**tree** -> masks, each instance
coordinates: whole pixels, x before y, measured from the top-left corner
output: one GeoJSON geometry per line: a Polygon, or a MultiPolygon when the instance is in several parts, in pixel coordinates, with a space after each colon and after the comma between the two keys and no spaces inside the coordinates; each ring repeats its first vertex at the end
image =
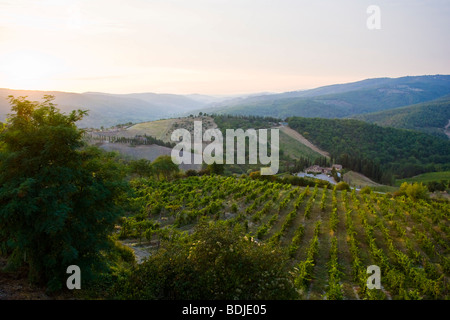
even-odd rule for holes
{"type": "Polygon", "coordinates": [[[172,160],[170,156],[166,155],[164,155],[157,157],[152,163],[152,167],[155,174],[160,178],[170,179],[171,178],[177,173],[179,172],[179,168],[172,160]]]}
{"type": "Polygon", "coordinates": [[[340,182],[340,178],[335,168],[333,167],[331,171],[331,174],[333,178],[336,182],[340,182]]]}
{"type": "Polygon", "coordinates": [[[215,162],[207,166],[207,169],[210,174],[215,174],[220,175],[224,173],[224,164],[219,164],[215,162]]]}
{"type": "Polygon", "coordinates": [[[0,239],[6,239],[6,244],[9,252],[8,267],[13,268],[24,263],[28,266],[29,277],[32,282],[46,285],[50,291],[61,288],[67,276],[66,272],[68,265],[77,265],[81,269],[83,280],[89,280],[103,265],[101,250],[108,248],[108,237],[120,212],[119,197],[125,189],[122,172],[111,154],[104,155],[98,148],[83,148],[82,131],[76,127],[75,123],[86,115],[86,111],[76,110],[67,115],[60,112],[52,102],[54,97],[44,95],[44,103],[32,102],[23,97],[15,98],[11,95],[9,99],[14,113],[9,115],[6,126],[0,134],[0,144],[4,145],[0,152],[0,239]]]}
{"type": "Polygon", "coordinates": [[[131,160],[129,164],[129,165],[131,172],[136,174],[140,176],[141,177],[147,177],[151,176],[153,172],[152,168],[151,163],[149,160],[145,159],[139,159],[137,160],[131,160]]]}

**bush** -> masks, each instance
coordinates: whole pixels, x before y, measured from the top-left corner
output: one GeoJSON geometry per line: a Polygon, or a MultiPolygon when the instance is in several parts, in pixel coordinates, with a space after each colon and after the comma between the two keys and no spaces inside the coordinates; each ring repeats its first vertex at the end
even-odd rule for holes
{"type": "Polygon", "coordinates": [[[278,249],[265,244],[260,244],[244,236],[244,231],[241,226],[235,227],[223,221],[213,223],[201,222],[191,236],[186,235],[176,240],[163,242],[161,249],[146,261],[132,270],[127,278],[117,283],[113,291],[116,298],[127,299],[147,299],[208,300],[217,299],[230,300],[237,299],[241,300],[260,299],[296,299],[298,295],[294,287],[292,277],[287,267],[288,258],[285,253],[278,249]]]}
{"type": "Polygon", "coordinates": [[[369,186],[366,186],[364,187],[360,190],[361,195],[362,194],[369,194],[373,191],[372,190],[369,186]]]}
{"type": "Polygon", "coordinates": [[[336,189],[339,190],[346,190],[350,191],[350,187],[349,184],[343,181],[339,182],[336,186],[336,189]]]}
{"type": "Polygon", "coordinates": [[[198,174],[198,172],[196,170],[190,169],[186,171],[185,174],[186,177],[195,176],[199,175],[198,174]]]}
{"type": "Polygon", "coordinates": [[[426,199],[425,200],[429,198],[428,191],[427,187],[421,183],[417,183],[409,184],[405,182],[401,184],[400,189],[393,195],[399,196],[403,195],[412,198],[413,200],[424,199],[426,199]]]}

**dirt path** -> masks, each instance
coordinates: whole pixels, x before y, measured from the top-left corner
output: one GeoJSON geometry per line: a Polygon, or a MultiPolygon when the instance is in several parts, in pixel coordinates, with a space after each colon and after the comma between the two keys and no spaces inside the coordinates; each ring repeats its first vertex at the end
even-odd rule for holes
{"type": "Polygon", "coordinates": [[[444,132],[448,137],[450,140],[450,129],[449,131],[450,125],[450,118],[449,121],[447,125],[445,126],[444,131],[444,132]]]}
{"type": "Polygon", "coordinates": [[[280,129],[280,130],[296,140],[301,143],[318,153],[325,157],[329,158],[329,153],[320,149],[296,131],[286,126],[278,126],[280,127],[275,127],[275,129],[280,129]]]}
{"type": "Polygon", "coordinates": [[[137,242],[132,241],[129,240],[121,241],[121,242],[123,245],[127,246],[133,250],[138,264],[143,263],[146,258],[150,256],[150,254],[147,249],[152,247],[150,246],[147,247],[143,246],[139,246],[137,242]]]}

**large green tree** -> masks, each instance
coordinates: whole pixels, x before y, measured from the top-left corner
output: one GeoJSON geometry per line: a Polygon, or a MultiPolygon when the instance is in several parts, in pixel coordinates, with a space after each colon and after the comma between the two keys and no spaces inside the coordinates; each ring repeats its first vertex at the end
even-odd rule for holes
{"type": "Polygon", "coordinates": [[[12,112],[0,134],[0,240],[10,253],[8,262],[10,267],[26,264],[29,271],[29,277],[32,282],[46,285],[51,290],[60,289],[67,278],[66,270],[69,265],[78,265],[81,270],[82,281],[90,278],[102,265],[102,251],[108,247],[108,237],[120,213],[119,198],[125,188],[117,162],[113,161],[110,155],[103,155],[98,149],[83,147],[82,137],[83,131],[76,127],[76,122],[86,115],[86,111],[74,111],[69,114],[62,114],[54,103],[52,96],[44,96],[44,102],[32,102],[23,97],[16,98],[9,96],[12,112]]]}

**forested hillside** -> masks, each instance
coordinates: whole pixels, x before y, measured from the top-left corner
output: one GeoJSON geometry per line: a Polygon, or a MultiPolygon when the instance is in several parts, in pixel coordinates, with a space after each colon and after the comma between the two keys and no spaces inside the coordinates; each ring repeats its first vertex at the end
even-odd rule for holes
{"type": "Polygon", "coordinates": [[[448,170],[450,166],[450,142],[424,133],[375,125],[356,120],[346,119],[328,119],[291,117],[288,121],[289,125],[317,145],[327,151],[345,167],[362,173],[378,182],[389,183],[392,175],[402,178],[411,176],[426,172],[448,170]]]}
{"type": "Polygon", "coordinates": [[[447,139],[448,137],[444,134],[444,129],[450,119],[450,96],[446,96],[446,97],[428,102],[418,104],[410,106],[392,109],[379,112],[355,116],[355,118],[368,122],[377,124],[383,126],[416,130],[421,131],[447,139]]]}
{"type": "Polygon", "coordinates": [[[369,113],[392,109],[437,99],[450,94],[450,76],[438,75],[432,76],[407,77],[392,79],[371,79],[353,83],[324,87],[310,90],[262,96],[223,102],[214,109],[204,109],[208,112],[243,115],[258,115],[283,118],[293,116],[331,118],[342,118],[354,115],[369,113]]]}

